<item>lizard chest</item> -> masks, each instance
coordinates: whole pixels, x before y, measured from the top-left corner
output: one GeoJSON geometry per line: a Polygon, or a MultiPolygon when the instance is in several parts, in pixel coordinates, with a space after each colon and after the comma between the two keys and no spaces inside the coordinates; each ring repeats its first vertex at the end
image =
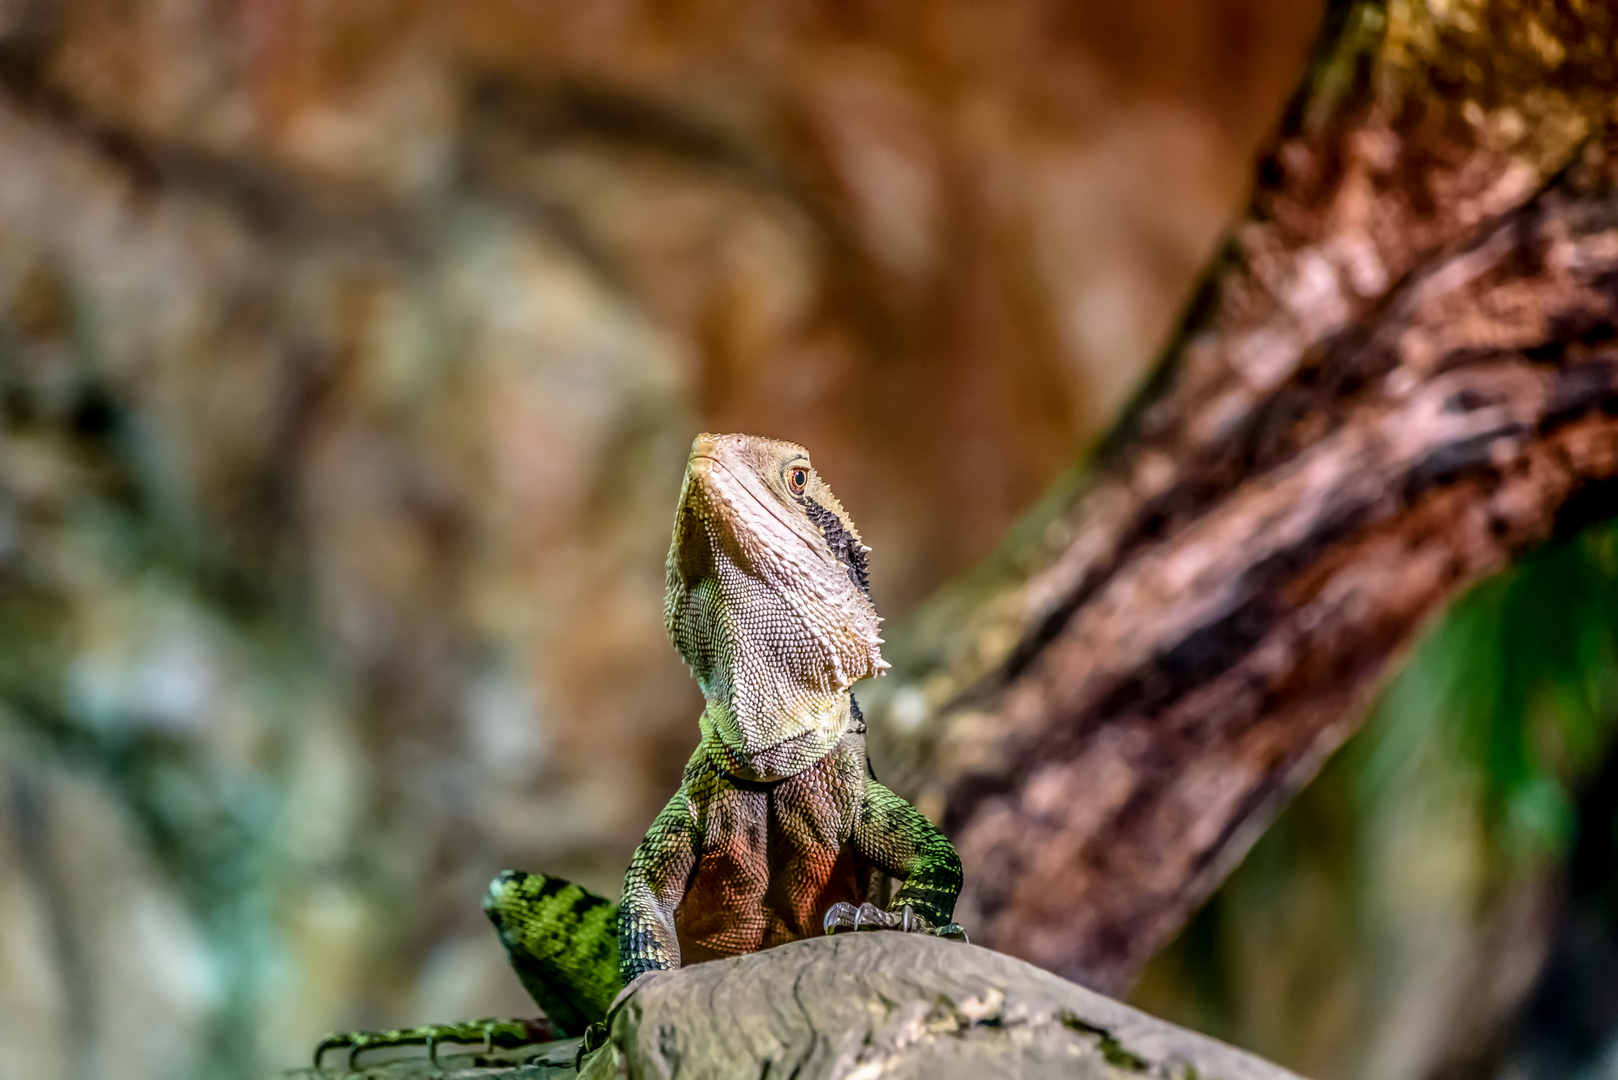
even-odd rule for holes
{"type": "Polygon", "coordinates": [[[771,785],[739,785],[716,775],[707,791],[691,791],[701,836],[701,850],[686,893],[674,917],[684,963],[749,952],[820,933],[824,910],[839,899],[857,903],[867,898],[874,876],[871,866],[854,852],[848,842],[863,791],[863,756],[854,768],[835,753],[803,772],[771,785]]]}

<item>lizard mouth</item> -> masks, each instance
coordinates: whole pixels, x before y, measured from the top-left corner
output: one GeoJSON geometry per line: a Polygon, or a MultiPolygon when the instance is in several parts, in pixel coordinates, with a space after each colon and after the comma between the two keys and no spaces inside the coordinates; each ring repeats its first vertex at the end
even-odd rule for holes
{"type": "Polygon", "coordinates": [[[782,515],[778,508],[773,506],[753,492],[747,484],[720,459],[710,454],[692,454],[692,461],[700,459],[707,461],[730,476],[735,487],[745,492],[752,501],[776,520],[793,535],[798,537],[811,551],[816,551],[814,544],[800,533],[789,520],[782,515]]]}

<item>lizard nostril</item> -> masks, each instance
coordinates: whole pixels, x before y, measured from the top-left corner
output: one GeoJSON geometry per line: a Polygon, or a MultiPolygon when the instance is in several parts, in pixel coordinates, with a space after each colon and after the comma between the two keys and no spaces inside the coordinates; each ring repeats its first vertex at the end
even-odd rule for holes
{"type": "Polygon", "coordinates": [[[484,900],[484,908],[487,912],[507,891],[508,886],[519,883],[529,876],[526,872],[511,870],[504,870],[491,882],[486,892],[484,900]]]}

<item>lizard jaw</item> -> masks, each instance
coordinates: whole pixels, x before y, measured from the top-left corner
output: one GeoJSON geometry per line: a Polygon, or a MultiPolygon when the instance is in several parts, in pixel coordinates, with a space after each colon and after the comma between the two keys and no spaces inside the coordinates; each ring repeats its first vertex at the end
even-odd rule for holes
{"type": "Polygon", "coordinates": [[[740,435],[702,435],[695,441],[684,479],[667,564],[665,627],[711,703],[708,714],[726,745],[750,757],[793,739],[835,742],[846,723],[849,686],[888,667],[880,656],[879,618],[862,586],[864,545],[829,489],[812,471],[805,450],[795,444],[740,435]],[[842,558],[831,549],[828,529],[836,533],[842,558]],[[835,518],[823,526],[812,515],[835,518]],[[858,557],[859,574],[846,560],[858,557]]]}

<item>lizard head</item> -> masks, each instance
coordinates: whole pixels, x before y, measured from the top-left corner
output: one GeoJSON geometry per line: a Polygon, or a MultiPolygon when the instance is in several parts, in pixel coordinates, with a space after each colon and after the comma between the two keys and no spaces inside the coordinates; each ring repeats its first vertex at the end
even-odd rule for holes
{"type": "Polygon", "coordinates": [[[869,597],[865,546],[853,524],[800,445],[751,436],[702,434],[694,442],[682,486],[666,569],[665,626],[710,703],[705,715],[727,748],[748,757],[795,738],[808,747],[840,736],[848,718],[849,685],[887,668],[880,655],[879,618],[869,597]]]}

